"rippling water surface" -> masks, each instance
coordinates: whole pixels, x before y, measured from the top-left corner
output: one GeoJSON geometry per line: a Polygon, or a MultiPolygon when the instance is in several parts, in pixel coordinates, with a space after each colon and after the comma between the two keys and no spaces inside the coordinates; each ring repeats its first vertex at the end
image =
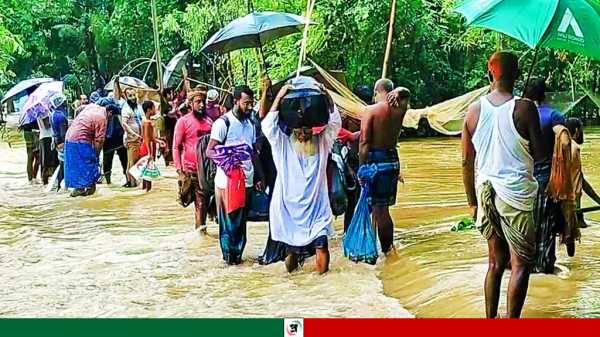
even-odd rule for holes
{"type": "MultiPolygon", "coordinates": [[[[25,170],[25,148],[20,135],[12,132],[12,147],[0,142],[0,295],[0,316],[81,317],[149,316],[154,317],[195,317],[268,316],[405,317],[413,314],[420,317],[455,316],[480,316],[484,313],[482,287],[486,266],[486,244],[477,232],[451,233],[448,228],[466,213],[460,171],[459,144],[456,138],[419,139],[401,142],[400,152],[407,183],[400,187],[398,205],[392,210],[396,223],[397,256],[380,260],[377,266],[357,265],[345,259],[341,250],[341,221],[336,221],[338,236],[330,242],[332,254],[331,271],[323,276],[315,275],[312,259],[298,272],[288,276],[282,263],[261,267],[252,260],[262,252],[267,233],[266,223],[250,223],[244,264],[228,268],[222,261],[217,238],[218,227],[211,222],[208,236],[201,236],[192,231],[192,209],[182,209],[175,201],[176,180],[173,168],[162,168],[165,178],[157,182],[150,193],[119,188],[123,175],[115,175],[112,186],[100,185],[95,196],[88,198],[71,198],[65,193],[46,193],[40,185],[29,185],[25,170]]],[[[582,243],[575,258],[567,258],[562,249],[559,257],[560,271],[554,276],[533,276],[525,314],[531,316],[600,316],[600,212],[589,216],[591,226],[583,231],[582,243]]],[[[584,156],[586,175],[600,189],[600,157],[590,155],[600,150],[600,132],[595,132],[587,140],[584,156]]]]}

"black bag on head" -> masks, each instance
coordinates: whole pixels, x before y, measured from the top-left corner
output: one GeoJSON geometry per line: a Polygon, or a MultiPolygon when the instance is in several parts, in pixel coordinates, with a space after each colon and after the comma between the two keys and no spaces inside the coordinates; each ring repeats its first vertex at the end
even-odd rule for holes
{"type": "Polygon", "coordinates": [[[327,99],[321,91],[317,81],[311,77],[301,76],[291,80],[292,87],[284,97],[281,102],[280,109],[280,119],[287,127],[291,129],[303,127],[309,127],[322,126],[327,124],[329,119],[329,112],[327,99]]]}

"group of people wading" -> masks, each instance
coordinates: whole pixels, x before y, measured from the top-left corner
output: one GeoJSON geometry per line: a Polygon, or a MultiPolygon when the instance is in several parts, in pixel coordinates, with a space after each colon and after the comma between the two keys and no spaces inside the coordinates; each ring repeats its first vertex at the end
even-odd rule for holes
{"type": "MultiPolygon", "coordinates": [[[[331,178],[328,173],[332,161],[331,154],[334,143],[342,144],[357,158],[355,165],[349,165],[347,169],[353,172],[361,162],[394,162],[396,169],[375,179],[371,202],[380,232],[382,249],[386,252],[392,249],[393,225],[387,207],[395,203],[399,167],[396,144],[408,103],[409,92],[403,88],[394,89],[390,80],[379,81],[375,87],[376,103],[368,108],[360,130],[354,133],[342,128],[342,119],[326,88],[317,84],[321,95],[326,97],[325,111],[327,123],[319,126],[289,127],[281,116],[280,110],[282,102],[295,85],[286,83],[273,97],[268,94],[273,89],[270,80],[265,76],[261,90],[263,94],[255,109],[254,92],[246,86],[235,87],[233,94],[234,105],[231,110],[214,120],[206,115],[206,92],[200,89],[193,90],[186,95],[192,111],[178,120],[174,130],[173,157],[179,177],[179,202],[184,206],[194,203],[196,228],[205,233],[207,216],[213,213],[219,226],[219,236],[223,259],[229,264],[241,264],[246,240],[246,224],[248,220],[257,221],[252,215],[259,209],[268,209],[269,234],[265,250],[259,261],[263,265],[285,260],[286,269],[291,272],[297,269],[307,257],[316,255],[316,272],[323,273],[329,269],[328,237],[334,233],[330,192],[331,178]]],[[[351,219],[355,204],[351,201],[345,206],[346,217],[351,219]]]]}
{"type": "MultiPolygon", "coordinates": [[[[171,89],[161,93],[160,111],[164,121],[163,128],[155,126],[157,103],[143,99],[134,88],[121,89],[116,78],[114,96],[107,95],[101,87],[82,103],[69,127],[65,116],[63,99],[57,99],[47,120],[38,121],[40,144],[35,146],[29,125],[24,128],[28,151],[28,172],[30,180],[36,175],[33,150],[39,145],[46,184],[53,164],[52,151],[57,151],[61,170],[58,187],[64,174],[67,188],[73,188],[72,196],[92,195],[100,176],[99,154],[103,154],[103,181],[110,184],[112,162],[116,151],[127,179],[124,188],[136,187],[139,179],[129,173],[144,154],[153,163],[159,151],[176,168],[178,177],[177,201],[185,208],[193,203],[195,226],[200,233],[206,233],[208,216],[217,220],[222,258],[229,265],[241,264],[246,241],[246,221],[269,220],[269,233],[265,250],[258,262],[262,264],[284,261],[288,273],[296,270],[307,257],[316,255],[316,272],[325,273],[329,267],[328,237],[333,233],[334,208],[331,181],[332,149],[337,145],[345,148],[341,170],[346,182],[345,231],[351,222],[361,185],[369,184],[368,206],[372,213],[383,253],[393,252],[393,222],[387,207],[395,204],[400,173],[397,143],[411,92],[384,78],[374,85],[374,103],[366,108],[361,117],[360,131],[353,132],[342,128],[342,118],[326,88],[318,83],[320,94],[327,99],[321,114],[326,116],[326,124],[314,126],[289,127],[281,114],[281,103],[295,87],[293,83],[286,84],[276,94],[268,77],[263,77],[260,101],[256,102],[254,92],[247,86],[236,86],[232,92],[233,104],[227,109],[219,103],[220,93],[201,85],[191,89],[188,84],[180,94],[171,89]],[[375,168],[374,175],[368,182],[358,180],[356,173],[365,164],[375,168]]],[[[478,228],[488,242],[489,267],[485,280],[486,313],[488,317],[497,317],[501,278],[506,268],[512,269],[508,292],[508,317],[519,317],[525,300],[531,271],[551,273],[554,268],[556,234],[573,256],[580,228],[585,226],[581,215],[575,213],[584,191],[600,204],[600,199],[582,175],[579,147],[583,141],[583,129],[580,120],[566,118],[545,103],[545,82],[536,80],[526,91],[527,99],[513,96],[515,82],[520,75],[517,56],[506,52],[496,52],[488,61],[491,91],[468,108],[462,136],[463,154],[463,175],[467,198],[478,228]]],[[[144,182],[144,187],[148,192],[152,184],[144,182]]]]}

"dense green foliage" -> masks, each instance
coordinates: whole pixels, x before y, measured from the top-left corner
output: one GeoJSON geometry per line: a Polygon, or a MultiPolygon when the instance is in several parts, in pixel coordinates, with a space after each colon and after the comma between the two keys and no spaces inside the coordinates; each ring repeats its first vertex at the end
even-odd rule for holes
{"type": "MultiPolygon", "coordinates": [[[[72,92],[90,92],[97,77],[108,79],[120,72],[125,64],[137,58],[152,58],[154,50],[149,0],[58,0],[42,2],[30,0],[4,0],[0,4],[0,89],[6,88],[16,81],[34,76],[46,75],[64,79],[72,92]]],[[[466,28],[463,19],[452,11],[455,0],[398,0],[392,53],[388,74],[393,81],[408,87],[414,92],[413,106],[422,106],[445,100],[486,84],[485,60],[488,55],[498,48],[511,49],[522,55],[522,63],[526,71],[534,54],[524,44],[492,32],[466,28]]],[[[260,64],[256,50],[233,51],[230,57],[203,55],[199,51],[204,42],[223,25],[251,10],[274,10],[300,14],[305,11],[306,0],[157,0],[162,58],[164,63],[178,51],[187,48],[192,50],[193,62],[200,65],[192,76],[207,81],[213,80],[211,61],[216,63],[215,81],[221,85],[229,75],[234,77],[225,84],[247,82],[256,87],[260,64]]],[[[390,6],[390,1],[361,0],[317,0],[313,20],[319,23],[310,30],[308,56],[326,68],[345,70],[349,86],[372,83],[381,75],[390,6]]],[[[586,87],[597,92],[600,88],[600,68],[597,62],[560,51],[542,50],[533,75],[548,77],[554,90],[563,91],[586,87]]],[[[296,69],[301,35],[295,34],[265,46],[270,76],[276,80],[296,69]]],[[[147,67],[138,67],[134,74],[142,78],[147,67]]],[[[146,80],[154,84],[153,71],[146,80]]]]}

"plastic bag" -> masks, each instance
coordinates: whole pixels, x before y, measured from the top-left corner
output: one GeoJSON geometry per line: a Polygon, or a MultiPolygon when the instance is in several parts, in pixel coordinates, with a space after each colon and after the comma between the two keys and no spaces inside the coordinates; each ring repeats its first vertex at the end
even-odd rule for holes
{"type": "Polygon", "coordinates": [[[243,171],[241,167],[238,167],[231,170],[228,175],[228,180],[226,189],[224,192],[224,205],[226,213],[228,214],[241,208],[245,206],[246,202],[246,197],[245,176],[243,171]]]}
{"type": "Polygon", "coordinates": [[[269,208],[270,202],[269,198],[268,191],[260,191],[254,190],[251,192],[247,220],[250,221],[269,221],[269,208]]]}
{"type": "Polygon", "coordinates": [[[150,160],[149,156],[144,156],[133,166],[130,168],[129,173],[137,180],[142,180],[153,181],[159,178],[161,174],[159,170],[154,161],[150,160]]]}
{"type": "Polygon", "coordinates": [[[159,178],[160,178],[161,174],[154,160],[148,160],[145,166],[142,168],[141,177],[142,180],[151,181],[153,181],[159,178]]]}
{"type": "Polygon", "coordinates": [[[343,241],[344,255],[354,262],[363,262],[374,265],[378,259],[378,254],[376,234],[371,221],[371,213],[368,203],[369,187],[367,182],[363,187],[352,220],[344,237],[343,241]]]}
{"type": "Polygon", "coordinates": [[[475,229],[475,221],[471,218],[466,217],[462,219],[456,224],[451,227],[451,231],[455,232],[469,230],[475,229]]]}

